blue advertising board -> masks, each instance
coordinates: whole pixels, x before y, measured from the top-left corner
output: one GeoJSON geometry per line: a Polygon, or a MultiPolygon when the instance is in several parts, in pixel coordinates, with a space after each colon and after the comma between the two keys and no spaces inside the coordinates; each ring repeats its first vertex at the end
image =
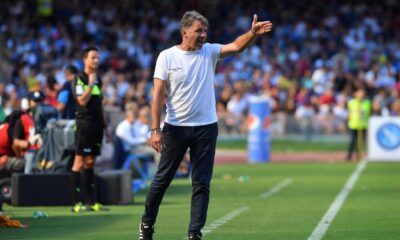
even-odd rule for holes
{"type": "Polygon", "coordinates": [[[249,101],[249,113],[247,121],[248,121],[248,157],[250,163],[270,162],[270,136],[269,127],[271,119],[270,117],[271,113],[270,107],[267,99],[262,97],[252,97],[249,101]]]}

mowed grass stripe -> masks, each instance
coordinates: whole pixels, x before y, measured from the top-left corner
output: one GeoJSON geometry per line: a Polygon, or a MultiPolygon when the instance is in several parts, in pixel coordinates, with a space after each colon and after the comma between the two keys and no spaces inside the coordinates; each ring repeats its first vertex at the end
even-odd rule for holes
{"type": "Polygon", "coordinates": [[[282,190],[282,189],[286,187],[291,183],[292,179],[288,178],[279,183],[269,190],[268,191],[261,194],[260,195],[261,198],[267,198],[277,193],[282,190]]]}
{"type": "MultiPolygon", "coordinates": [[[[248,204],[250,209],[237,218],[212,233],[212,239],[233,239],[237,240],[262,239],[306,239],[339,191],[354,168],[354,163],[348,164],[288,164],[246,165],[225,166],[216,170],[213,186],[213,194],[212,205],[209,212],[213,216],[213,212],[225,206],[234,206],[238,207],[242,204],[248,204]],[[285,190],[265,200],[258,196],[264,192],[267,186],[272,189],[275,183],[279,183],[288,176],[295,180],[285,190]],[[240,176],[250,174],[248,182],[239,182],[240,176]],[[226,174],[232,175],[229,180],[224,180],[226,174]]],[[[216,216],[210,219],[217,219],[216,216]]]]}
{"type": "Polygon", "coordinates": [[[360,240],[400,240],[400,163],[386,163],[370,162],[358,181],[335,220],[330,227],[324,239],[335,240],[349,239],[360,240]]]}
{"type": "Polygon", "coordinates": [[[245,206],[247,207],[242,207],[235,210],[231,212],[219,219],[208,225],[204,227],[202,231],[203,235],[204,236],[209,234],[220,227],[221,226],[230,221],[249,209],[249,207],[245,206]]]}
{"type": "MultiPolygon", "coordinates": [[[[202,229],[203,236],[207,235],[220,227],[238,216],[249,209],[249,207],[241,207],[229,213],[221,218],[206,226],[202,229]]],[[[288,178],[284,180],[275,185],[270,189],[266,192],[262,193],[259,197],[264,198],[268,198],[275,194],[276,194],[291,183],[292,179],[288,178]]]]}
{"type": "MultiPolygon", "coordinates": [[[[306,239],[313,230],[347,180],[348,176],[354,171],[356,165],[352,163],[306,163],[286,164],[233,165],[216,166],[212,183],[210,205],[207,224],[212,223],[233,210],[245,206],[250,208],[209,235],[204,239],[235,240],[306,239]],[[289,176],[294,180],[285,189],[267,199],[263,199],[258,196],[289,176]],[[249,179],[241,182],[240,179],[249,179]]],[[[102,213],[87,213],[75,215],[71,213],[69,207],[15,207],[5,206],[5,211],[10,215],[17,218],[30,225],[30,229],[0,229],[0,239],[53,239],[65,240],[70,239],[91,240],[113,239],[114,240],[137,239],[139,222],[143,211],[146,191],[142,191],[135,195],[135,204],[127,206],[110,206],[111,211],[102,213]],[[37,210],[45,211],[50,216],[46,219],[32,219],[32,213],[37,210]]],[[[391,231],[400,236],[397,219],[400,214],[398,201],[400,197],[399,180],[400,164],[378,165],[371,163],[358,181],[326,235],[325,239],[385,239],[375,237],[385,231],[391,231]],[[355,238],[339,238],[354,230],[355,238]],[[367,190],[362,189],[360,185],[363,181],[367,190]],[[368,233],[374,236],[374,238],[363,237],[368,233]],[[372,230],[378,233],[373,235],[372,230]]],[[[182,239],[186,235],[189,222],[191,186],[190,181],[186,180],[175,180],[166,194],[157,219],[155,239],[160,240],[182,239]]]]}
{"type": "Polygon", "coordinates": [[[330,225],[334,219],[336,215],[340,210],[346,199],[352,190],[354,185],[366,166],[368,161],[361,161],[357,166],[357,167],[348,180],[343,188],[337,196],[329,208],[312,233],[307,240],[319,240],[323,238],[330,225]]]}

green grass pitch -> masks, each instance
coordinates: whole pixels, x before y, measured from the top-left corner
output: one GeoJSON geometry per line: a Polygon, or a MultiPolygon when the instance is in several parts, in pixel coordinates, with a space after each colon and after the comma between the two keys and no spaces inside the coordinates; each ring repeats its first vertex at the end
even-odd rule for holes
{"type": "MultiPolygon", "coordinates": [[[[220,165],[215,167],[208,218],[206,228],[212,230],[203,238],[207,240],[230,240],[307,239],[323,216],[356,167],[355,163],[297,163],[285,164],[244,165],[220,165]],[[268,190],[286,181],[286,184],[272,194],[268,194],[268,190]],[[242,211],[237,214],[229,214],[238,210],[242,211]],[[268,195],[265,199],[259,196],[263,194],[268,195]]],[[[324,239],[394,239],[400,239],[400,163],[369,163],[359,178],[344,204],[329,228],[324,239]]],[[[29,229],[8,229],[0,228],[0,239],[41,239],[78,239],[83,240],[116,239],[138,239],[137,231],[143,208],[146,192],[142,191],[135,196],[135,204],[127,206],[110,206],[110,212],[72,214],[69,207],[17,207],[5,206],[6,213],[30,225],[29,229]],[[33,219],[32,214],[36,210],[45,211],[50,217],[43,219],[33,219]]],[[[186,180],[175,180],[167,192],[161,207],[155,231],[155,240],[183,240],[186,234],[189,217],[190,196],[191,192],[190,181],[186,180]]]]}

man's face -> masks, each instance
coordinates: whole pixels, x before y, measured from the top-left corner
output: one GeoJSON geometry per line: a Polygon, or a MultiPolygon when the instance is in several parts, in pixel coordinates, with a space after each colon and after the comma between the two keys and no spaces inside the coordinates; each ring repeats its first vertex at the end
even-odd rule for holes
{"type": "Polygon", "coordinates": [[[357,90],[356,94],[355,92],[355,97],[356,99],[361,100],[364,98],[365,94],[363,90],[357,90]]]}
{"type": "Polygon", "coordinates": [[[148,111],[143,109],[143,111],[142,109],[139,113],[139,119],[142,124],[148,124],[148,116],[149,112],[148,111]]]}
{"type": "Polygon", "coordinates": [[[129,111],[128,113],[127,111],[126,120],[131,124],[133,124],[134,123],[136,119],[135,115],[133,111],[129,111]]]}
{"type": "Polygon", "coordinates": [[[93,50],[91,51],[89,51],[86,57],[83,59],[85,66],[87,66],[92,69],[97,69],[99,64],[99,53],[97,51],[93,50]]]}
{"type": "Polygon", "coordinates": [[[189,28],[183,29],[183,38],[188,42],[189,46],[195,48],[196,50],[201,49],[207,37],[207,27],[199,21],[197,20],[193,22],[193,24],[189,28]]]}
{"type": "Polygon", "coordinates": [[[75,75],[74,73],[73,75],[73,73],[69,71],[65,71],[64,74],[67,81],[72,81],[74,79],[75,75]]]}
{"type": "Polygon", "coordinates": [[[35,101],[31,99],[29,101],[29,109],[33,110],[34,109],[37,107],[38,103],[35,101]]]}

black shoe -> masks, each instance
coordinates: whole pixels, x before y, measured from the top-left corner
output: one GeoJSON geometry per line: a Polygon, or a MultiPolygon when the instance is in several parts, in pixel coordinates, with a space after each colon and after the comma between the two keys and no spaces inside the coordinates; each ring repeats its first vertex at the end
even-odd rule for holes
{"type": "Polygon", "coordinates": [[[154,226],[145,224],[146,223],[141,223],[139,229],[140,234],[139,239],[140,240],[153,240],[154,226]]]}
{"type": "Polygon", "coordinates": [[[201,240],[202,239],[201,235],[197,234],[190,234],[189,236],[189,240],[201,240]]]}

